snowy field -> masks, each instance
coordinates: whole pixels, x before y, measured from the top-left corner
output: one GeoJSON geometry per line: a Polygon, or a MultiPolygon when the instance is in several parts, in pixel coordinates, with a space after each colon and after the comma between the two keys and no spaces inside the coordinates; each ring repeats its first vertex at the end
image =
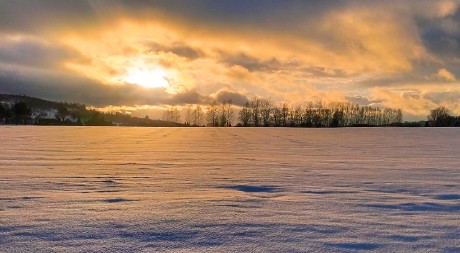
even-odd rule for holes
{"type": "Polygon", "coordinates": [[[460,252],[460,129],[397,128],[341,129],[145,128],[89,127],[19,127],[1,126],[0,131],[0,252],[342,252],[367,250],[381,252],[460,252]]]}

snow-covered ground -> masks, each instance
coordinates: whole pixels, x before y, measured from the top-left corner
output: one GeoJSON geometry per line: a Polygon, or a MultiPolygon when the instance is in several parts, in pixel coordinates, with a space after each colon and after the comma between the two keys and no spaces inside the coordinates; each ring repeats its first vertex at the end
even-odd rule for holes
{"type": "Polygon", "coordinates": [[[393,252],[460,252],[460,129],[397,128],[347,129],[141,128],[91,127],[23,127],[1,126],[0,134],[0,252],[223,252],[337,252],[367,250],[393,252]]]}

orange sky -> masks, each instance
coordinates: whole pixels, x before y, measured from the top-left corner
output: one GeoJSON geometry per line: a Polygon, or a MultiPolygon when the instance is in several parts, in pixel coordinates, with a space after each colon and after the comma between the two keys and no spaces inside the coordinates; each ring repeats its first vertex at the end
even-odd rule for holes
{"type": "Polygon", "coordinates": [[[18,1],[0,1],[0,92],[25,94],[50,99],[80,102],[97,107],[140,109],[145,112],[146,108],[159,108],[172,105],[205,104],[211,101],[232,98],[237,105],[254,96],[269,97],[276,103],[287,100],[294,104],[302,104],[308,101],[349,101],[367,105],[401,108],[408,119],[424,119],[428,111],[439,105],[447,106],[453,113],[460,114],[460,47],[460,1],[400,1],[388,3],[381,1],[229,1],[216,1],[208,0],[188,2],[171,0],[167,1],[95,1],[37,1],[22,0],[18,1]]]}

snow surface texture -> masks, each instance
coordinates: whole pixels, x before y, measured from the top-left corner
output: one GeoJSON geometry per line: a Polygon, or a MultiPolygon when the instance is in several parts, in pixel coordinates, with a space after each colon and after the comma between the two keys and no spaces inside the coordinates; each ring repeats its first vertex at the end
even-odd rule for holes
{"type": "Polygon", "coordinates": [[[145,128],[87,127],[14,127],[2,126],[0,132],[0,252],[219,252],[343,252],[363,250],[393,252],[460,252],[460,129],[394,128],[344,129],[145,128]]]}

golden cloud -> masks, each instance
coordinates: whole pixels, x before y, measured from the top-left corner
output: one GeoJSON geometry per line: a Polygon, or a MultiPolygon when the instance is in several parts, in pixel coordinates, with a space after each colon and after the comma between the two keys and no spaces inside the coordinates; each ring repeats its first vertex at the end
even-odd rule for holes
{"type": "Polygon", "coordinates": [[[438,77],[444,80],[449,81],[454,81],[456,80],[455,75],[446,69],[444,68],[440,68],[442,69],[439,69],[437,73],[438,77]]]}

